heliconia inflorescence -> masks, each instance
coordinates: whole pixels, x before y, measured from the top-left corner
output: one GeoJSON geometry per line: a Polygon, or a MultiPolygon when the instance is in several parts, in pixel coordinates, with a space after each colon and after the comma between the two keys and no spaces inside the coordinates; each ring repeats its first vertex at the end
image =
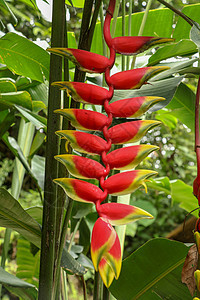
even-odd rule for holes
{"type": "Polygon", "coordinates": [[[80,109],[60,109],[55,111],[70,120],[74,130],[62,130],[55,132],[61,137],[67,139],[74,150],[91,155],[97,155],[101,157],[102,164],[90,158],[69,154],[58,154],[55,158],[66,166],[71,175],[78,178],[58,178],[53,181],[60,185],[73,200],[95,204],[99,217],[94,226],[91,241],[91,256],[95,269],[99,271],[105,285],[109,287],[114,278],[118,278],[120,274],[122,259],[120,241],[113,226],[126,224],[144,218],[152,218],[151,214],[139,208],[119,203],[102,203],[109,195],[123,195],[131,193],[141,186],[146,188],[145,181],[156,173],[155,171],[134,169],[143,159],[159,147],[148,145],[134,145],[111,151],[112,144],[119,145],[134,143],[142,138],[147,131],[160,124],[160,122],[151,120],[139,120],[131,121],[112,126],[113,118],[136,118],[145,113],[152,106],[165,98],[148,96],[124,99],[110,103],[115,89],[138,89],[153,76],[169,68],[166,67],[152,67],[140,68],[122,72],[110,76],[110,71],[114,64],[116,53],[129,55],[139,53],[156,44],[172,41],[170,39],[151,37],[122,37],[112,38],[110,32],[110,25],[115,5],[115,0],[110,0],[104,23],[104,37],[110,51],[110,58],[86,51],[77,49],[52,48],[48,50],[52,53],[65,56],[71,60],[82,70],[93,73],[104,73],[108,89],[90,84],[78,82],[56,82],[52,84],[67,91],[73,99],[80,102],[103,106],[105,111],[106,115],[97,112],[80,109]],[[80,179],[94,178],[99,180],[99,187],[80,179]],[[109,172],[113,169],[126,171],[109,177],[109,172]],[[99,131],[103,133],[103,138],[91,133],[91,131],[99,131]]]}

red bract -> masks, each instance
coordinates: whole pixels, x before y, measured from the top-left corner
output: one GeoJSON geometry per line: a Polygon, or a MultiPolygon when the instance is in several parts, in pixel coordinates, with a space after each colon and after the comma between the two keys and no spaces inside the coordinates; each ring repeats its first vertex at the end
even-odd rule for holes
{"type": "Polygon", "coordinates": [[[150,47],[161,43],[171,42],[175,40],[174,39],[168,38],[164,38],[148,36],[123,36],[121,37],[117,37],[113,38],[112,43],[113,47],[117,53],[125,54],[126,55],[130,55],[137,54],[146,50],[150,47]]]}
{"type": "Polygon", "coordinates": [[[106,141],[99,137],[88,133],[76,131],[74,130],[62,130],[60,131],[55,132],[62,137],[66,138],[70,143],[72,147],[76,150],[84,153],[95,154],[101,155],[102,152],[107,150],[108,145],[106,141]]]}
{"type": "Polygon", "coordinates": [[[76,155],[72,155],[67,154],[63,155],[59,155],[55,156],[56,159],[65,165],[65,166],[72,175],[79,178],[94,178],[100,180],[101,177],[107,175],[106,169],[99,163],[98,162],[88,158],[76,155]]]}
{"type": "Polygon", "coordinates": [[[159,149],[159,147],[150,145],[136,145],[134,146],[126,147],[118,149],[115,150],[109,153],[106,158],[108,165],[109,163],[110,169],[126,170],[135,168],[141,161],[153,151],[159,149]]]}
{"type": "Polygon", "coordinates": [[[133,170],[135,171],[130,171],[117,174],[110,177],[104,182],[104,184],[103,189],[107,190],[108,194],[116,195],[116,196],[128,194],[133,192],[137,189],[142,185],[146,186],[145,185],[145,180],[150,177],[157,174],[157,172],[148,170],[133,170]]]}
{"type": "Polygon", "coordinates": [[[138,97],[126,99],[124,99],[110,103],[109,108],[114,118],[115,117],[134,118],[141,116],[143,114],[151,107],[155,104],[161,101],[165,100],[165,98],[159,97],[147,96],[143,96],[145,97],[138,97]]]}
{"type": "Polygon", "coordinates": [[[110,85],[113,85],[114,89],[118,90],[121,89],[136,89],[140,88],[143,84],[146,84],[148,80],[157,74],[161,72],[169,69],[169,67],[146,67],[144,68],[139,68],[137,69],[120,72],[115,74],[110,77],[109,82],[110,85]]]}
{"type": "Polygon", "coordinates": [[[68,82],[54,82],[53,85],[65,90],[70,94],[75,101],[86,103],[91,103],[97,105],[103,105],[105,100],[110,100],[111,95],[110,95],[109,91],[104,88],[98,86],[80,82],[70,82],[66,81],[68,82]]]}
{"type": "Polygon", "coordinates": [[[95,203],[99,200],[101,202],[105,200],[107,196],[107,192],[104,192],[99,188],[96,185],[80,180],[68,178],[57,178],[59,179],[54,179],[54,182],[62,187],[65,191],[68,196],[74,200],[81,202],[86,202],[91,203],[89,202],[95,203]]]}
{"type": "Polygon", "coordinates": [[[108,130],[109,136],[113,144],[119,144],[132,143],[137,141],[143,137],[146,133],[149,130],[162,123],[158,121],[146,120],[138,120],[140,121],[135,121],[119,124],[115,126],[114,126],[108,130]]]}
{"type": "Polygon", "coordinates": [[[100,217],[111,224],[115,226],[116,225],[124,225],[137,220],[144,218],[153,218],[152,215],[141,209],[137,207],[132,206],[120,203],[108,203],[97,206],[97,211],[100,217]]]}
{"type": "Polygon", "coordinates": [[[65,117],[69,119],[73,127],[74,127],[81,130],[87,130],[102,131],[104,126],[108,124],[109,121],[107,116],[104,115],[100,113],[92,111],[80,109],[59,109],[54,112],[59,113],[65,117]]]}
{"type": "Polygon", "coordinates": [[[109,59],[106,57],[87,51],[78,49],[64,48],[49,48],[47,50],[55,54],[60,54],[58,55],[64,56],[71,60],[80,70],[85,71],[92,73],[101,73],[105,72],[106,68],[111,67],[112,67],[112,64],[110,64],[109,59]]]}

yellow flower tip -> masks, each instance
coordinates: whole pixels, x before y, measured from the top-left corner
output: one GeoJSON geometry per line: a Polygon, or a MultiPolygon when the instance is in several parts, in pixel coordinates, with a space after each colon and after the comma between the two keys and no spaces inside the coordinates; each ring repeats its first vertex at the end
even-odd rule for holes
{"type": "Polygon", "coordinates": [[[147,194],[148,190],[147,186],[144,181],[142,184],[144,187],[146,195],[147,194]]]}

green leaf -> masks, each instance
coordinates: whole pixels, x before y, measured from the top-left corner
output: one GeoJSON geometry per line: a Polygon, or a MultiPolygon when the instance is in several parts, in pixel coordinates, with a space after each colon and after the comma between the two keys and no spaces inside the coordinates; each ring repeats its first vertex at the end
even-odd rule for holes
{"type": "Polygon", "coordinates": [[[85,0],[73,0],[71,1],[67,0],[66,3],[67,4],[74,7],[79,8],[83,8],[84,6],[85,0]]]}
{"type": "Polygon", "coordinates": [[[44,128],[45,131],[46,129],[47,124],[47,120],[46,118],[39,115],[33,112],[29,111],[25,109],[20,108],[19,106],[15,106],[20,113],[21,113],[24,118],[25,116],[25,119],[33,123],[37,129],[44,128]]]}
{"type": "Polygon", "coordinates": [[[15,26],[18,22],[18,21],[14,14],[7,3],[6,2],[5,0],[0,0],[0,5],[2,5],[10,14],[13,20],[15,26]]]}
{"type": "Polygon", "coordinates": [[[14,33],[8,33],[0,39],[0,54],[3,60],[5,65],[13,72],[19,75],[22,75],[41,82],[44,82],[44,75],[48,81],[49,75],[49,55],[46,51],[29,40],[25,38],[14,33]]]}
{"type": "MultiPolygon", "coordinates": [[[[193,195],[193,187],[186,184],[182,181],[181,180],[177,180],[173,182],[171,182],[171,194],[173,201],[180,203],[179,206],[189,212],[198,207],[198,202],[197,198],[193,195]]],[[[198,217],[198,211],[191,213],[197,217],[198,217]]]]}
{"type": "Polygon", "coordinates": [[[5,189],[1,188],[0,189],[0,226],[4,227],[9,228],[18,232],[28,240],[33,243],[38,247],[40,247],[41,241],[41,232],[38,224],[22,207],[17,200],[10,195],[5,189]]]}
{"type": "Polygon", "coordinates": [[[10,78],[0,78],[0,93],[15,92],[17,92],[17,90],[16,86],[14,82],[15,81],[10,78]]]}
{"type": "Polygon", "coordinates": [[[10,274],[7,272],[1,267],[0,268],[0,283],[16,287],[28,288],[32,288],[35,286],[22,280],[11,274],[10,274]]]}
{"type": "Polygon", "coordinates": [[[45,134],[39,131],[37,131],[32,143],[29,156],[31,159],[33,156],[38,150],[42,145],[45,139],[45,134]]]}
{"type": "Polygon", "coordinates": [[[181,272],[184,261],[188,251],[189,250],[187,246],[178,242],[160,238],[151,240],[137,250],[126,259],[123,261],[121,274],[118,280],[115,280],[109,289],[116,299],[120,300],[143,299],[156,299],[160,296],[163,299],[167,299],[171,300],[178,299],[190,300],[191,298],[189,291],[185,285],[181,283],[181,272]]]}
{"type": "Polygon", "coordinates": [[[171,185],[170,181],[168,177],[164,177],[160,178],[152,179],[152,178],[148,180],[147,185],[148,187],[152,188],[161,192],[165,192],[168,195],[172,194],[171,193],[171,185]]]}
{"type": "Polygon", "coordinates": [[[35,178],[37,178],[38,183],[42,190],[44,190],[44,183],[45,167],[45,157],[40,156],[38,155],[34,155],[33,159],[31,161],[31,170],[35,178]]]}
{"type": "Polygon", "coordinates": [[[172,100],[168,105],[167,107],[168,109],[172,109],[171,114],[172,115],[179,119],[179,120],[193,131],[194,131],[195,109],[195,95],[193,91],[188,87],[185,84],[181,83],[178,88],[172,100]]]}
{"type": "Polygon", "coordinates": [[[13,294],[24,300],[34,300],[38,298],[38,293],[36,289],[37,288],[21,288],[9,286],[5,285],[6,289],[9,291],[13,294]]]}
{"type": "Polygon", "coordinates": [[[177,124],[178,121],[176,117],[171,114],[171,112],[163,110],[158,110],[160,111],[156,112],[155,118],[160,121],[166,126],[168,127],[172,130],[176,128],[177,124]]]}
{"type": "Polygon", "coordinates": [[[67,249],[64,248],[62,254],[61,263],[61,267],[63,267],[63,269],[68,271],[72,273],[80,276],[81,275],[85,274],[86,272],[85,268],[77,261],[73,258],[67,250],[67,249]]]}
{"type": "Polygon", "coordinates": [[[194,24],[190,32],[190,37],[193,42],[197,45],[198,49],[200,49],[200,26],[199,24],[195,22],[195,26],[194,24]]]}
{"type": "Polygon", "coordinates": [[[161,61],[172,57],[179,56],[183,56],[187,55],[188,56],[192,55],[198,51],[197,47],[196,47],[195,43],[189,40],[181,40],[181,41],[175,44],[167,45],[163,47],[158,49],[155,54],[152,55],[149,60],[148,66],[151,66],[156,64],[161,61]]]}
{"type": "Polygon", "coordinates": [[[33,206],[35,207],[31,207],[24,210],[36,221],[41,225],[42,225],[43,211],[43,207],[41,206],[33,206]]]}
{"type": "Polygon", "coordinates": [[[38,287],[39,280],[39,276],[40,256],[40,252],[37,252],[35,256],[31,253],[30,248],[30,242],[20,237],[17,242],[17,259],[16,261],[17,265],[17,269],[16,276],[21,279],[25,281],[38,287]]]}
{"type": "MultiPolygon", "coordinates": [[[[179,17],[175,28],[173,33],[173,37],[177,42],[182,39],[189,39],[189,38],[191,27],[183,18],[179,17]]],[[[192,5],[187,5],[183,7],[182,12],[193,20],[197,22],[199,21],[200,9],[200,4],[190,4],[192,5]]]]}
{"type": "Polygon", "coordinates": [[[4,120],[0,122],[1,126],[0,127],[0,140],[2,137],[5,133],[11,126],[14,123],[15,119],[14,112],[12,109],[10,112],[8,111],[4,119],[2,119],[4,120]]]}
{"type": "Polygon", "coordinates": [[[0,110],[3,110],[13,106],[14,105],[18,105],[22,107],[29,109],[27,110],[32,110],[32,100],[30,94],[26,91],[19,91],[19,92],[1,93],[0,104],[0,110]]]}
{"type": "Polygon", "coordinates": [[[184,77],[173,77],[175,78],[164,79],[166,80],[155,81],[150,84],[152,85],[144,85],[138,90],[121,90],[115,91],[114,95],[111,101],[112,102],[125,98],[137,97],[142,96],[157,96],[164,97],[166,100],[159,103],[153,106],[154,107],[148,111],[155,111],[160,109],[164,107],[170,102],[174,95],[178,85],[179,85],[183,78],[184,77]]]}

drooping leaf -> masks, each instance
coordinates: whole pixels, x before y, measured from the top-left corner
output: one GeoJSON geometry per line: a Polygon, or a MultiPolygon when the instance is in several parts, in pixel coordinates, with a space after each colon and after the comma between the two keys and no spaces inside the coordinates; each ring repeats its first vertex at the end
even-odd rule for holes
{"type": "Polygon", "coordinates": [[[74,259],[67,250],[67,249],[64,248],[62,253],[61,266],[63,269],[68,271],[72,273],[80,276],[81,275],[85,274],[86,272],[85,268],[83,267],[81,263],[74,259]]]}
{"type": "Polygon", "coordinates": [[[156,64],[161,61],[171,57],[178,56],[188,56],[192,55],[198,51],[197,47],[196,46],[193,41],[187,40],[181,40],[181,41],[175,44],[169,45],[167,45],[157,50],[156,53],[151,56],[148,63],[148,66],[151,66],[156,64]]]}
{"type": "Polygon", "coordinates": [[[40,248],[41,238],[41,232],[38,224],[22,207],[17,200],[10,195],[5,189],[1,188],[0,189],[0,226],[4,227],[9,228],[18,232],[28,240],[33,243],[38,247],[40,248]]]}
{"type": "Polygon", "coordinates": [[[14,287],[27,288],[35,288],[34,285],[33,285],[22,280],[11,274],[10,274],[7,272],[1,267],[0,268],[0,282],[3,284],[9,285],[14,287]]]}
{"type": "Polygon", "coordinates": [[[188,247],[181,243],[161,238],[157,238],[152,240],[151,240],[137,250],[126,259],[123,261],[121,273],[119,279],[112,284],[110,288],[111,293],[119,300],[143,299],[151,299],[151,300],[159,298],[172,300],[177,299],[177,294],[181,299],[190,300],[191,296],[186,286],[181,283],[180,277],[182,266],[188,251],[188,247]]]}
{"type": "Polygon", "coordinates": [[[49,55],[46,51],[29,40],[25,38],[14,33],[9,32],[0,39],[0,54],[2,58],[5,65],[13,72],[19,75],[22,75],[41,82],[44,82],[44,76],[48,81],[49,73],[49,55]]]}
{"type": "Polygon", "coordinates": [[[32,110],[32,100],[30,94],[26,91],[20,91],[18,92],[13,92],[5,93],[1,93],[0,104],[0,110],[3,110],[15,106],[13,105],[18,105],[22,107],[29,109],[27,110],[32,110]]]}
{"type": "Polygon", "coordinates": [[[171,114],[179,119],[179,120],[193,131],[194,131],[195,110],[195,95],[193,91],[188,87],[185,84],[181,83],[178,88],[172,100],[168,105],[167,108],[172,109],[171,114]]]}
{"type": "Polygon", "coordinates": [[[195,22],[195,26],[194,24],[190,32],[190,37],[193,42],[197,45],[198,49],[200,48],[200,26],[199,24],[195,22]]]}

